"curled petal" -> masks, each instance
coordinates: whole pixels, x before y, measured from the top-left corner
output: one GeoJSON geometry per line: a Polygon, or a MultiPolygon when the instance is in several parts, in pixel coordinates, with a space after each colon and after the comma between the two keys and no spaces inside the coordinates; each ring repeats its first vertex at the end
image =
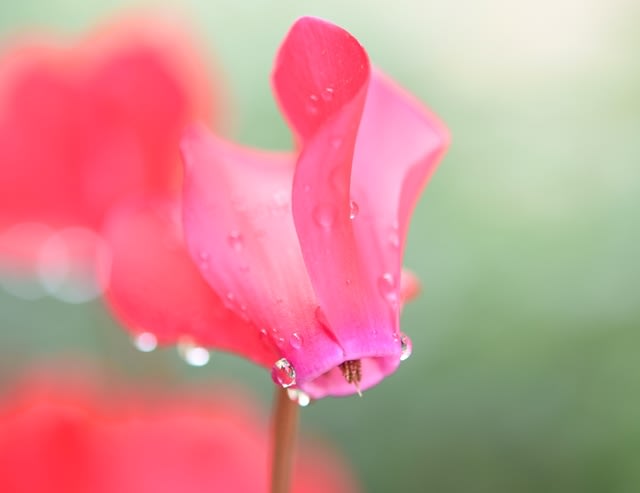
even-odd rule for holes
{"type": "Polygon", "coordinates": [[[410,217],[418,197],[446,149],[449,139],[447,130],[434,115],[378,71],[374,69],[369,87],[366,104],[360,125],[354,158],[351,187],[352,198],[359,204],[359,216],[353,223],[359,252],[366,260],[367,272],[370,283],[377,283],[387,298],[402,297],[400,280],[402,256],[410,217]]]}
{"type": "MultiPolygon", "coordinates": [[[[132,333],[152,332],[160,343],[173,343],[184,341],[238,353],[259,364],[270,365],[276,357],[271,348],[262,342],[255,327],[225,307],[222,301],[203,279],[184,246],[182,239],[179,207],[163,201],[137,201],[122,206],[111,214],[107,221],[104,233],[112,248],[112,269],[106,300],[132,333]]],[[[206,262],[207,258],[200,258],[199,262],[206,262]]]]}

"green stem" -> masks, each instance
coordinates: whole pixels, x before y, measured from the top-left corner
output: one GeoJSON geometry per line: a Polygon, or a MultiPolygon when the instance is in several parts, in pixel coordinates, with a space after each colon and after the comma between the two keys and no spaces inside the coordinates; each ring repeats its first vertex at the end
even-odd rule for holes
{"type": "Polygon", "coordinates": [[[289,493],[294,463],[298,422],[298,404],[289,398],[286,389],[276,387],[272,420],[272,452],[271,493],[289,493]]]}

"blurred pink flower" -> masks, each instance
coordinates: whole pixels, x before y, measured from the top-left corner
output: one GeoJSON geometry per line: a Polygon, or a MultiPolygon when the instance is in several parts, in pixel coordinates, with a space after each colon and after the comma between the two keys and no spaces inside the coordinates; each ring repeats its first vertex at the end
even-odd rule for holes
{"type": "MultiPolygon", "coordinates": [[[[122,390],[105,394],[90,388],[69,384],[32,382],[0,401],[0,490],[4,493],[165,493],[193,493],[225,491],[256,493],[269,491],[269,450],[267,426],[254,414],[255,404],[220,389],[217,398],[195,398],[183,392],[179,395],[140,395],[140,391],[127,393],[122,390]]],[[[357,491],[355,483],[337,454],[322,443],[303,442],[294,475],[292,492],[305,493],[337,492],[344,493],[357,491]]]]}
{"type": "Polygon", "coordinates": [[[411,213],[419,194],[448,145],[448,133],[436,117],[377,70],[371,68],[365,50],[348,32],[321,19],[302,18],[293,25],[278,53],[272,78],[275,95],[291,128],[297,149],[291,153],[259,151],[234,145],[198,126],[191,128],[181,144],[186,168],[181,211],[174,205],[145,202],[131,203],[112,215],[105,232],[115,252],[108,302],[134,333],[151,332],[163,343],[182,342],[231,350],[272,369],[273,378],[279,385],[297,387],[315,398],[331,395],[345,395],[369,388],[394,371],[410,350],[410,340],[400,332],[399,315],[402,300],[417,291],[417,280],[410,275],[401,280],[401,261],[411,213]]]}
{"type": "Polygon", "coordinates": [[[114,202],[132,193],[174,193],[182,183],[178,143],[186,124],[196,119],[210,119],[215,97],[203,63],[188,36],[171,25],[146,18],[119,21],[72,45],[43,37],[28,37],[9,46],[0,57],[0,267],[29,272],[36,261],[60,266],[61,257],[75,257],[80,261],[86,241],[101,225],[105,213],[114,202]],[[57,234],[54,244],[42,255],[42,247],[57,234]]]}

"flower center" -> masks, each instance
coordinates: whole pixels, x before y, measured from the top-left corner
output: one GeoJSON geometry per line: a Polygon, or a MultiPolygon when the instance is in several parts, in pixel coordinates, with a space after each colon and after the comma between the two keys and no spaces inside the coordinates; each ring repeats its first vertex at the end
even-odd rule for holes
{"type": "Polygon", "coordinates": [[[339,366],[343,376],[347,382],[354,385],[360,396],[361,394],[359,386],[362,376],[361,370],[362,370],[361,360],[349,360],[342,362],[339,366]]]}

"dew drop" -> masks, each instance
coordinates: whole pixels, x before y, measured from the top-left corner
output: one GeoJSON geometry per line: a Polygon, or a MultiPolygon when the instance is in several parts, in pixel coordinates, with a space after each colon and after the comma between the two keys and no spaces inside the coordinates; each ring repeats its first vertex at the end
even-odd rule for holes
{"type": "Polygon", "coordinates": [[[284,388],[288,388],[296,383],[296,373],[293,367],[286,358],[282,358],[274,363],[271,374],[273,381],[284,388]]]}
{"type": "Polygon", "coordinates": [[[301,407],[306,407],[310,404],[311,400],[308,394],[298,389],[293,389],[289,388],[291,389],[287,389],[287,393],[290,400],[297,403],[301,407]]]}
{"type": "Polygon", "coordinates": [[[303,343],[303,339],[301,335],[295,332],[289,337],[289,343],[293,349],[299,349],[301,348],[303,343]]]}
{"type": "Polygon", "coordinates": [[[399,248],[400,244],[398,233],[394,231],[392,231],[389,235],[389,243],[392,248],[397,249],[399,248]]]}
{"type": "Polygon", "coordinates": [[[378,282],[378,286],[380,294],[394,307],[397,306],[398,300],[398,295],[396,287],[396,280],[392,273],[386,272],[379,277],[378,282]]]}
{"type": "Polygon", "coordinates": [[[279,190],[281,191],[276,192],[273,197],[275,204],[278,208],[282,208],[287,206],[289,201],[289,198],[287,192],[283,190],[279,190]]]}
{"type": "Polygon", "coordinates": [[[180,356],[186,363],[192,366],[200,367],[206,365],[210,359],[210,354],[208,350],[195,344],[191,339],[187,338],[179,342],[177,349],[180,356]]]}
{"type": "Polygon", "coordinates": [[[326,204],[319,204],[315,209],[313,215],[316,224],[326,231],[330,231],[334,224],[336,216],[336,212],[332,205],[326,204]]]}
{"type": "Polygon", "coordinates": [[[237,251],[241,250],[244,245],[244,239],[241,233],[236,230],[232,230],[229,234],[227,240],[230,247],[237,251]]]}
{"type": "Polygon", "coordinates": [[[261,328],[259,332],[260,334],[260,339],[264,346],[266,347],[270,347],[271,345],[271,340],[269,336],[268,331],[266,328],[261,328]]]}
{"type": "Polygon", "coordinates": [[[350,219],[352,220],[356,218],[359,212],[359,207],[357,203],[351,199],[350,204],[350,219]]]}
{"type": "Polygon", "coordinates": [[[208,350],[202,347],[197,346],[193,346],[185,349],[184,354],[184,359],[186,363],[192,366],[200,367],[205,365],[209,362],[210,358],[210,354],[208,350]]]}
{"type": "Polygon", "coordinates": [[[412,352],[412,343],[410,339],[407,335],[403,334],[400,339],[401,350],[400,361],[405,361],[411,356],[412,352]]]}
{"type": "Polygon", "coordinates": [[[333,87],[327,87],[323,90],[322,94],[322,98],[325,102],[329,102],[332,101],[334,95],[334,91],[333,87]]]}
{"type": "Polygon", "coordinates": [[[152,333],[148,332],[143,332],[135,335],[132,339],[133,344],[136,349],[142,352],[151,352],[156,349],[158,344],[156,336],[152,333]]]}
{"type": "Polygon", "coordinates": [[[316,115],[318,112],[318,105],[319,99],[317,95],[313,94],[309,95],[309,100],[307,104],[307,109],[308,113],[312,115],[316,115]]]}

